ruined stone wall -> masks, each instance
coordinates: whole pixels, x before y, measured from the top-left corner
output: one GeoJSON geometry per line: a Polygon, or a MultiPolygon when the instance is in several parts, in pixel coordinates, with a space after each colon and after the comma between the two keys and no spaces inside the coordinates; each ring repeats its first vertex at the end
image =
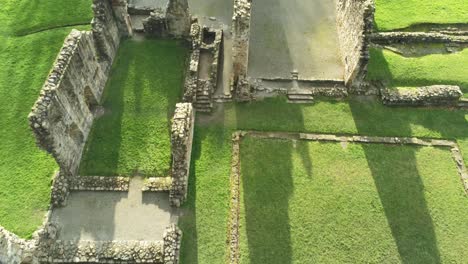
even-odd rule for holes
{"type": "Polygon", "coordinates": [[[463,94],[459,86],[439,85],[433,85],[435,86],[430,86],[407,89],[395,89],[385,88],[381,90],[381,94],[383,103],[387,105],[402,106],[417,106],[440,105],[450,105],[455,106],[463,95],[463,94]]]}
{"type": "Polygon", "coordinates": [[[187,0],[169,0],[166,16],[167,16],[167,24],[169,33],[172,37],[179,38],[183,38],[188,37],[190,31],[191,21],[188,2],[187,0]]]}
{"type": "Polygon", "coordinates": [[[186,200],[188,188],[188,179],[190,171],[190,164],[192,147],[194,124],[195,119],[193,107],[191,103],[177,103],[173,120],[171,132],[172,154],[173,158],[172,171],[172,187],[170,191],[170,201],[172,205],[178,207],[186,200]]]}
{"type": "MultiPolygon", "coordinates": [[[[127,35],[129,31],[125,31],[123,25],[117,21],[116,17],[126,16],[122,13],[118,16],[114,13],[111,0],[93,0],[93,7],[94,17],[91,23],[93,36],[94,37],[100,61],[107,64],[106,65],[109,69],[117,52],[120,42],[120,38],[127,35]]],[[[119,12],[123,12],[118,6],[119,12]]]]}
{"type": "Polygon", "coordinates": [[[34,264],[38,263],[38,260],[34,254],[35,246],[33,242],[26,241],[20,238],[1,227],[0,228],[0,263],[17,264],[27,263],[34,264]]]}
{"type": "Polygon", "coordinates": [[[66,39],[51,72],[29,117],[30,124],[36,136],[38,145],[53,155],[59,165],[62,172],[71,175],[75,175],[78,169],[82,151],[93,121],[93,112],[101,97],[107,78],[107,65],[100,64],[94,44],[94,39],[91,32],[81,32],[74,29],[66,39]]]}
{"type": "Polygon", "coordinates": [[[234,0],[233,30],[233,83],[235,91],[236,99],[240,101],[246,101],[251,99],[251,91],[250,86],[247,80],[247,73],[249,50],[250,33],[251,13],[251,0],[234,0]]]}
{"type": "Polygon", "coordinates": [[[359,85],[359,81],[364,77],[367,71],[367,66],[369,59],[370,34],[372,33],[374,14],[374,5],[372,0],[337,0],[337,21],[338,37],[340,45],[342,59],[345,66],[345,72],[344,76],[345,84],[349,87],[359,85]]]}

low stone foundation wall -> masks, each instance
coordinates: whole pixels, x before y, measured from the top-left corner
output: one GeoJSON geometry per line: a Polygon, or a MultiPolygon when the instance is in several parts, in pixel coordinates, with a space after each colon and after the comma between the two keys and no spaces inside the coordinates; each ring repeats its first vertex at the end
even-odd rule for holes
{"type": "Polygon", "coordinates": [[[11,264],[28,264],[51,263],[105,263],[126,264],[141,263],[164,264],[175,264],[179,263],[179,255],[182,233],[177,226],[174,224],[167,227],[162,241],[68,241],[56,240],[57,234],[60,231],[53,225],[40,230],[33,240],[27,241],[19,238],[13,234],[0,227],[0,263],[11,264]]]}
{"type": "Polygon", "coordinates": [[[72,178],[71,183],[70,190],[77,191],[128,191],[129,189],[130,177],[117,177],[95,176],[79,176],[72,178]]]}
{"type": "Polygon", "coordinates": [[[444,105],[455,106],[463,95],[463,94],[459,86],[437,85],[429,86],[414,88],[404,89],[393,89],[387,88],[381,89],[381,97],[384,104],[395,106],[417,106],[440,105],[444,105]]]}
{"type": "Polygon", "coordinates": [[[180,246],[181,245],[182,233],[180,229],[174,224],[167,228],[165,233],[164,236],[164,263],[169,264],[178,264],[179,262],[180,246]]]}
{"type": "Polygon", "coordinates": [[[106,242],[84,241],[77,242],[71,241],[55,241],[43,254],[40,258],[41,262],[48,263],[117,263],[121,264],[128,263],[143,263],[164,264],[164,245],[162,241],[155,242],[135,241],[112,241],[106,242]]]}
{"type": "Polygon", "coordinates": [[[153,192],[170,191],[172,187],[172,178],[170,177],[154,177],[146,179],[145,178],[144,186],[142,190],[145,192],[153,192]]]}
{"type": "Polygon", "coordinates": [[[371,39],[373,43],[384,45],[389,45],[397,43],[445,43],[468,44],[468,36],[456,35],[452,35],[436,32],[379,32],[371,35],[371,39]]]}
{"type": "Polygon", "coordinates": [[[190,172],[190,167],[192,146],[195,115],[194,110],[191,103],[177,103],[174,115],[172,122],[171,137],[173,162],[172,167],[172,187],[170,191],[170,201],[172,205],[178,207],[186,200],[188,188],[188,179],[190,172]]]}

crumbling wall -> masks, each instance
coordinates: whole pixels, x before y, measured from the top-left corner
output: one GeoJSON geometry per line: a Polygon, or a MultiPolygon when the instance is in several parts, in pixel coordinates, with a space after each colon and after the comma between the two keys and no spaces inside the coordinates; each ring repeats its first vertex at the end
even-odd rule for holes
{"type": "Polygon", "coordinates": [[[251,13],[251,0],[234,0],[233,30],[233,83],[235,91],[236,99],[240,101],[246,101],[251,99],[251,88],[247,80],[247,73],[249,50],[250,33],[251,13]]]}
{"type": "Polygon", "coordinates": [[[169,0],[167,7],[165,10],[159,8],[151,12],[149,17],[143,20],[143,24],[145,33],[156,37],[163,38],[167,37],[180,38],[185,38],[189,37],[191,26],[191,17],[189,11],[189,6],[187,0],[169,0]]]}
{"type": "Polygon", "coordinates": [[[39,98],[36,102],[29,117],[30,125],[36,137],[38,145],[54,156],[61,170],[55,178],[52,190],[52,204],[57,205],[63,204],[68,193],[69,184],[68,177],[76,176],[81,158],[82,151],[93,122],[93,112],[97,107],[103,92],[112,60],[99,60],[99,53],[96,47],[95,39],[92,33],[73,30],[66,39],[40,94],[39,98]]]}
{"type": "Polygon", "coordinates": [[[345,83],[348,87],[359,86],[359,82],[363,79],[367,72],[367,65],[369,61],[369,54],[370,36],[372,32],[374,16],[374,5],[372,0],[337,0],[337,21],[338,37],[340,45],[342,59],[345,66],[345,72],[344,77],[345,83]]]}
{"type": "Polygon", "coordinates": [[[190,31],[191,23],[191,19],[190,17],[188,1],[186,0],[169,0],[167,11],[166,16],[167,14],[167,23],[169,34],[173,37],[180,38],[184,38],[188,36],[190,31]]]}
{"type": "Polygon", "coordinates": [[[178,264],[179,262],[180,248],[182,236],[182,232],[174,223],[167,228],[163,238],[164,242],[164,263],[178,264]]]}
{"type": "Polygon", "coordinates": [[[38,260],[34,253],[35,249],[34,242],[23,240],[1,227],[0,228],[0,263],[17,264],[23,263],[34,264],[38,263],[38,260]]]}
{"type": "Polygon", "coordinates": [[[75,175],[78,168],[82,150],[93,121],[93,112],[101,97],[107,78],[106,69],[98,62],[92,33],[73,30],[66,39],[52,70],[29,117],[30,124],[36,136],[39,146],[46,150],[54,156],[62,171],[69,174],[75,175]]]}
{"type": "Polygon", "coordinates": [[[172,154],[173,158],[172,171],[172,187],[170,191],[170,201],[172,205],[178,207],[186,200],[188,187],[188,179],[190,171],[190,164],[192,147],[194,124],[194,111],[191,103],[178,103],[174,114],[171,132],[172,154]]]}
{"type": "Polygon", "coordinates": [[[454,106],[458,104],[459,99],[463,96],[463,94],[459,86],[439,85],[435,85],[433,86],[428,86],[415,88],[403,89],[396,89],[386,88],[381,90],[382,102],[387,105],[400,106],[417,106],[440,105],[450,105],[454,106]]]}
{"type": "MultiPolygon", "coordinates": [[[[91,23],[93,36],[94,37],[99,56],[99,60],[106,64],[109,69],[112,65],[112,61],[116,54],[120,43],[120,38],[128,33],[128,31],[120,31],[124,26],[117,22],[114,13],[110,0],[93,0],[93,7],[94,17],[91,23]]],[[[125,16],[121,12],[120,17],[125,16]]]]}

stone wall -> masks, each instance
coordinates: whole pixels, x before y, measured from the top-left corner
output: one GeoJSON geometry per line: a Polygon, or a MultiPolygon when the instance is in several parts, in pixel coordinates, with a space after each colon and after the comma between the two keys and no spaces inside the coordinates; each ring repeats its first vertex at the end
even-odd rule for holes
{"type": "Polygon", "coordinates": [[[170,191],[172,187],[172,177],[153,177],[145,179],[144,186],[142,190],[142,191],[147,192],[153,192],[170,191]]]}
{"type": "Polygon", "coordinates": [[[70,186],[70,177],[76,176],[79,166],[83,149],[94,119],[94,113],[98,106],[115,56],[119,46],[121,36],[129,35],[119,18],[126,19],[122,1],[98,0],[93,0],[93,7],[94,15],[91,32],[73,30],[65,40],[51,71],[29,116],[30,125],[36,137],[38,145],[52,155],[61,169],[54,179],[52,189],[52,205],[64,205],[70,186]],[[115,6],[116,13],[114,12],[113,5],[115,6]]]}
{"type": "Polygon", "coordinates": [[[76,176],[71,179],[70,190],[85,191],[128,191],[129,189],[130,177],[117,177],[95,176],[76,176]]]}
{"type": "Polygon", "coordinates": [[[372,0],[337,0],[337,21],[338,37],[340,45],[342,59],[345,66],[345,72],[344,77],[345,83],[348,87],[355,86],[359,86],[359,83],[365,75],[367,71],[367,66],[369,59],[369,54],[370,36],[373,27],[374,11],[374,5],[372,0]]]}
{"type": "Polygon", "coordinates": [[[107,79],[107,65],[99,62],[97,53],[95,48],[93,35],[89,32],[81,32],[74,29],[66,39],[51,72],[29,117],[30,124],[36,136],[38,145],[53,155],[59,165],[62,172],[66,174],[75,175],[78,169],[82,151],[93,121],[93,112],[98,105],[107,79]]]}
{"type": "MultiPolygon", "coordinates": [[[[118,49],[121,37],[128,35],[128,31],[119,31],[125,27],[121,23],[116,21],[116,17],[124,17],[123,11],[119,9],[120,14],[118,15],[114,14],[113,8],[110,0],[93,0],[93,7],[94,17],[91,23],[93,35],[94,37],[100,61],[105,63],[110,69],[114,57],[118,49]]],[[[117,4],[121,1],[115,0],[117,4]]]]}
{"type": "Polygon", "coordinates": [[[183,38],[188,37],[190,31],[191,21],[189,10],[188,0],[169,0],[167,11],[167,23],[169,34],[173,37],[179,38],[183,38]]]}
{"type": "Polygon", "coordinates": [[[167,228],[163,238],[164,242],[164,263],[169,264],[178,264],[179,262],[180,248],[182,236],[182,232],[174,223],[167,228]]]}
{"type": "Polygon", "coordinates": [[[151,12],[149,17],[143,20],[144,31],[148,34],[156,37],[163,38],[167,37],[182,38],[187,38],[190,33],[191,21],[191,17],[189,11],[189,6],[187,0],[169,0],[168,4],[166,9],[161,9],[159,8],[151,12]]]}
{"type": "Polygon", "coordinates": [[[34,242],[30,241],[26,241],[20,238],[1,227],[0,228],[0,263],[11,264],[23,264],[29,263],[33,264],[38,263],[38,261],[35,255],[35,246],[34,242]]]}
{"type": "Polygon", "coordinates": [[[186,200],[188,188],[188,179],[190,171],[190,166],[192,146],[195,114],[191,103],[179,103],[177,104],[172,124],[171,134],[172,152],[173,159],[172,168],[172,187],[170,191],[170,201],[172,205],[178,207],[186,200]]]}
{"type": "Polygon", "coordinates": [[[251,88],[247,80],[247,73],[249,50],[250,33],[251,13],[251,0],[234,0],[233,30],[233,79],[232,81],[234,86],[236,99],[240,101],[246,101],[251,99],[251,88]]]}
{"type": "Polygon", "coordinates": [[[386,45],[405,43],[447,43],[464,44],[468,44],[468,36],[446,34],[438,32],[376,32],[371,35],[372,42],[377,44],[386,45]]]}
{"type": "Polygon", "coordinates": [[[463,95],[463,94],[459,86],[439,85],[432,86],[428,86],[415,88],[403,89],[393,89],[387,88],[381,89],[381,95],[383,103],[387,105],[412,106],[442,105],[451,105],[455,106],[463,95]]]}

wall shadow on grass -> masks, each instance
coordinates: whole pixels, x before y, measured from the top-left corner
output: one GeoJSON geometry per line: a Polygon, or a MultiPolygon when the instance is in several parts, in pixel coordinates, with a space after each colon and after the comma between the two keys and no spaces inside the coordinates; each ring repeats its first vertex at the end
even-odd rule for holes
{"type": "Polygon", "coordinates": [[[293,192],[292,165],[291,157],[294,143],[289,140],[266,140],[246,137],[241,144],[241,182],[242,186],[241,193],[244,210],[241,210],[241,219],[245,218],[246,238],[240,238],[242,263],[246,263],[246,245],[241,244],[247,240],[248,246],[248,263],[292,263],[292,254],[291,235],[289,221],[289,199],[293,192]],[[282,164],[277,167],[273,164],[282,164]]]}
{"type": "MultiPolygon", "coordinates": [[[[440,263],[440,255],[435,234],[433,221],[428,208],[424,192],[424,185],[417,167],[416,155],[417,147],[403,147],[392,145],[375,145],[363,144],[363,149],[381,202],[401,259],[402,263],[440,263]]],[[[359,105],[351,103],[351,108],[359,135],[371,135],[376,132],[369,129],[368,120],[359,105]]],[[[391,123],[404,135],[411,135],[411,124],[409,120],[401,119],[399,123],[391,123]]],[[[381,122],[386,123],[385,117],[381,122]]]]}
{"type": "MultiPolygon", "coordinates": [[[[307,144],[298,144],[293,140],[272,140],[247,137],[242,140],[240,149],[241,171],[241,209],[240,213],[241,223],[245,223],[245,227],[240,228],[246,232],[240,232],[240,240],[241,263],[274,263],[283,264],[292,263],[293,259],[289,212],[289,201],[294,191],[293,180],[293,154],[298,153],[308,176],[312,178],[312,162],[307,144]]],[[[304,121],[302,107],[296,104],[289,104],[287,113],[293,119],[297,121],[296,125],[299,131],[304,131],[304,121]]],[[[243,117],[242,103],[236,106],[237,118],[237,126],[240,130],[245,125],[239,117],[243,117]]],[[[268,130],[271,124],[263,128],[268,130]]]]}

